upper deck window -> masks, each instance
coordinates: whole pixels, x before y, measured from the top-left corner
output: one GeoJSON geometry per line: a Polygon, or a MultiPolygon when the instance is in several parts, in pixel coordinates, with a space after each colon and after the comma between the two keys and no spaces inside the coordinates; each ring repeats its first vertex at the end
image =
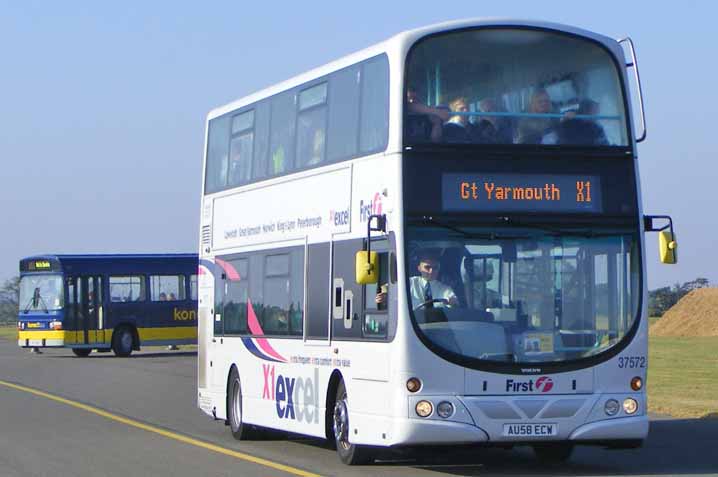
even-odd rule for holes
{"type": "Polygon", "coordinates": [[[387,148],[389,125],[389,65],[387,55],[381,54],[286,90],[210,120],[208,129],[204,194],[212,193],[263,180],[383,151],[387,148]]]}
{"type": "Polygon", "coordinates": [[[628,144],[623,95],[615,63],[606,49],[591,41],[568,35],[545,31],[497,28],[460,31],[427,38],[412,48],[407,61],[404,141],[407,145],[425,143],[508,144],[531,144],[593,146],[624,146],[628,144]]]}

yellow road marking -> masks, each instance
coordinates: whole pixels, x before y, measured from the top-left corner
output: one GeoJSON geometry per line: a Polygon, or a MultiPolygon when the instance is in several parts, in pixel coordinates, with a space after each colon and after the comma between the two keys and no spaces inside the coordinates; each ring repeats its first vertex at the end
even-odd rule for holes
{"type": "Polygon", "coordinates": [[[0,385],[42,397],[74,407],[115,421],[191,445],[274,469],[302,477],[322,477],[320,475],[244,453],[224,448],[223,447],[154,427],[144,423],[107,412],[95,407],[77,402],[34,389],[0,380],[0,385]]]}

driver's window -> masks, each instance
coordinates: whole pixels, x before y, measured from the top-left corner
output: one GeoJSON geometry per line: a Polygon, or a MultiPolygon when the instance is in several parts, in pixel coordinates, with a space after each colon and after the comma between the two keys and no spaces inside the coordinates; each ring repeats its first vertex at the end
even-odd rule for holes
{"type": "Polygon", "coordinates": [[[394,278],[390,272],[390,252],[378,252],[378,280],[376,284],[369,284],[365,286],[364,295],[364,314],[362,331],[365,338],[382,339],[387,337],[389,316],[388,308],[390,296],[390,282],[395,283],[394,278]]]}
{"type": "Polygon", "coordinates": [[[378,282],[375,284],[370,284],[366,285],[365,302],[365,310],[386,310],[389,299],[389,252],[380,252],[378,255],[378,282]]]}

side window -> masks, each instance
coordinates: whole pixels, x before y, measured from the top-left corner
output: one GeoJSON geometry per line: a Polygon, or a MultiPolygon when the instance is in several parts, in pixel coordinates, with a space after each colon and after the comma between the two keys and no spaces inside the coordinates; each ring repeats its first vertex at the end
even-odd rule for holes
{"type": "Polygon", "coordinates": [[[197,286],[198,282],[198,278],[196,274],[192,274],[190,277],[190,300],[196,301],[198,298],[197,286]]]}
{"type": "Polygon", "coordinates": [[[230,261],[230,263],[238,273],[239,279],[227,280],[227,292],[224,302],[224,334],[242,334],[247,333],[248,329],[247,324],[247,311],[249,284],[249,274],[248,259],[244,258],[230,261]]]}
{"type": "Polygon", "coordinates": [[[388,140],[389,100],[389,71],[388,62],[385,56],[380,57],[366,62],[362,65],[361,80],[360,148],[361,153],[375,152],[385,148],[388,140]]]}
{"type": "Polygon", "coordinates": [[[226,187],[229,155],[230,116],[224,116],[219,118],[214,119],[209,122],[205,182],[205,193],[212,193],[221,190],[226,187]]]}
{"type": "Polygon", "coordinates": [[[370,310],[386,310],[388,301],[389,269],[389,252],[380,252],[378,256],[379,267],[378,282],[377,284],[370,284],[366,285],[365,302],[365,309],[370,310]]]}
{"type": "Polygon", "coordinates": [[[232,126],[231,131],[232,135],[230,143],[229,162],[228,185],[233,186],[249,182],[251,178],[251,169],[253,156],[254,134],[254,109],[237,115],[232,118],[232,126]]]}
{"type": "Polygon", "coordinates": [[[112,302],[131,302],[144,301],[146,296],[144,276],[110,276],[109,280],[110,298],[112,302]]]}
{"type": "MultiPolygon", "coordinates": [[[[291,252],[252,257],[254,263],[262,262],[263,268],[263,273],[257,277],[262,280],[261,291],[264,300],[253,301],[262,329],[266,335],[281,335],[302,336],[303,332],[304,270],[304,249],[291,251],[291,252]]],[[[252,277],[257,276],[253,269],[252,277]]]]}
{"type": "Polygon", "coordinates": [[[325,82],[299,92],[299,110],[297,122],[297,169],[316,165],[324,162],[325,154],[327,111],[327,83],[325,82]]]}
{"type": "Polygon", "coordinates": [[[290,291],[289,324],[289,335],[303,336],[304,306],[305,265],[304,249],[292,250],[291,257],[292,261],[291,266],[290,291]]]}
{"type": "Polygon", "coordinates": [[[254,180],[263,178],[267,176],[269,168],[268,164],[269,150],[270,122],[270,102],[266,100],[256,104],[255,111],[254,150],[253,166],[251,173],[254,180]]]}
{"type": "Polygon", "coordinates": [[[290,91],[275,96],[271,101],[271,120],[270,143],[269,168],[269,175],[279,175],[292,170],[295,133],[296,105],[295,103],[296,95],[294,91],[290,91]]]}
{"type": "Polygon", "coordinates": [[[289,334],[290,283],[290,254],[282,254],[280,255],[269,255],[265,257],[265,273],[263,286],[264,290],[263,296],[265,297],[261,320],[263,329],[266,334],[281,335],[289,334]]]}
{"type": "Polygon", "coordinates": [[[330,79],[329,102],[330,106],[329,111],[327,153],[328,161],[332,162],[351,157],[357,154],[358,144],[360,86],[360,66],[353,66],[332,74],[330,79]]]}
{"type": "Polygon", "coordinates": [[[182,275],[154,275],[150,277],[150,297],[152,301],[176,301],[185,299],[185,285],[184,281],[185,277],[182,275]]]}

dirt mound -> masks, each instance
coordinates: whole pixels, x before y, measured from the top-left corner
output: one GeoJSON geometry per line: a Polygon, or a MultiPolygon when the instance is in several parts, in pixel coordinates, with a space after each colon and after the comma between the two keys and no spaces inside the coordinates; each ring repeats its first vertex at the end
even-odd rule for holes
{"type": "Polygon", "coordinates": [[[680,337],[713,336],[718,336],[718,288],[702,288],[691,291],[665,313],[649,330],[650,336],[676,336],[680,337]]]}

